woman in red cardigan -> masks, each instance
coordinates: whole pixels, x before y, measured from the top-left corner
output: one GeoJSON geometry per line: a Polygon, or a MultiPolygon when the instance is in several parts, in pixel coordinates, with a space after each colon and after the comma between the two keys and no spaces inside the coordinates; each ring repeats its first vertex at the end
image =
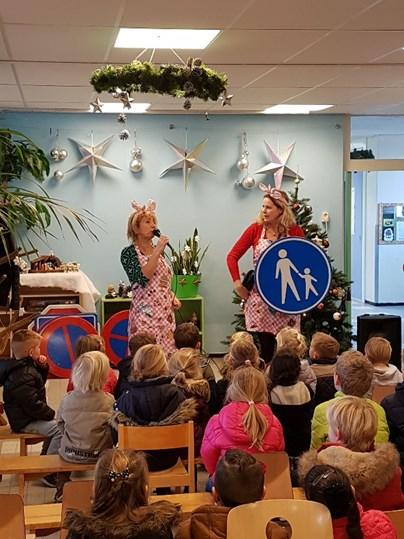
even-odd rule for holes
{"type": "Polygon", "coordinates": [[[261,357],[268,363],[272,358],[275,346],[275,336],[278,331],[286,326],[299,328],[300,317],[272,311],[261,298],[255,285],[250,292],[244,287],[240,279],[240,274],[238,264],[239,259],[244,255],[249,248],[253,247],[253,261],[254,269],[260,255],[270,244],[279,239],[289,236],[304,236],[303,230],[297,226],[290,206],[287,194],[279,189],[268,187],[262,183],[258,187],[265,192],[260,212],[255,222],[246,229],[227,255],[227,265],[234,283],[234,288],[236,292],[244,302],[244,310],[247,330],[258,334],[261,347],[261,357]]]}

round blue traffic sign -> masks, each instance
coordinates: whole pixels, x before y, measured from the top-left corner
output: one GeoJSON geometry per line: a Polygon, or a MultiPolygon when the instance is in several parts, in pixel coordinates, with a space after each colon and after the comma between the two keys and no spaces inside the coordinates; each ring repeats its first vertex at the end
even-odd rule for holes
{"type": "Polygon", "coordinates": [[[255,272],[256,285],[259,293],[264,301],[272,308],[277,311],[288,314],[300,314],[311,310],[323,300],[329,290],[331,279],[331,265],[324,251],[314,243],[305,239],[291,237],[274,242],[262,253],[258,261],[255,272]]]}

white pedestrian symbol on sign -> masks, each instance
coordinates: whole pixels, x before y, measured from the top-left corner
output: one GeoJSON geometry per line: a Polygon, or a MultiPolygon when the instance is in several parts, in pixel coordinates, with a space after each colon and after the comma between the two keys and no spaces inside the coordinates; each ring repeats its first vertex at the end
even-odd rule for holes
{"type": "Polygon", "coordinates": [[[304,270],[304,275],[300,272],[289,258],[287,258],[287,249],[280,249],[278,253],[279,260],[277,261],[275,273],[275,279],[281,278],[281,303],[285,305],[287,292],[289,288],[298,302],[302,301],[296,287],[291,271],[292,270],[301,278],[305,281],[305,299],[308,299],[310,292],[318,296],[318,293],[312,282],[317,282],[317,279],[311,275],[311,269],[306,267],[304,270]]]}

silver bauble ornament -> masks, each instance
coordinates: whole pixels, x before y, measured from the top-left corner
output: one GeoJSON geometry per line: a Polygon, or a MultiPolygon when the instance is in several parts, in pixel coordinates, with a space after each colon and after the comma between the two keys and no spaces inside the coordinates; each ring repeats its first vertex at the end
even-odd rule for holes
{"type": "Polygon", "coordinates": [[[59,152],[59,160],[63,160],[67,158],[68,154],[68,151],[65,149],[60,149],[59,152]]]}
{"type": "Polygon", "coordinates": [[[136,173],[140,172],[143,168],[143,162],[139,159],[136,158],[132,160],[131,161],[129,165],[130,170],[134,173],[136,173]]]}
{"type": "Polygon", "coordinates": [[[243,156],[237,162],[237,168],[240,170],[244,170],[248,168],[249,164],[249,163],[247,158],[243,156]]]}
{"type": "Polygon", "coordinates": [[[342,316],[340,312],[336,312],[334,313],[333,314],[333,319],[336,321],[342,320],[341,319],[342,316]]]}
{"type": "Polygon", "coordinates": [[[49,153],[50,156],[53,161],[58,161],[60,157],[59,156],[59,149],[56,148],[52,148],[49,153]]]}
{"type": "Polygon", "coordinates": [[[126,141],[128,139],[130,135],[129,130],[125,129],[119,133],[119,136],[120,140],[126,141]]]}
{"type": "Polygon", "coordinates": [[[192,106],[192,103],[190,99],[188,98],[186,98],[184,102],[183,107],[186,110],[190,110],[192,106]]]}
{"type": "Polygon", "coordinates": [[[139,158],[142,154],[142,150],[141,148],[136,146],[131,151],[131,155],[136,158],[139,158]]]}
{"type": "Polygon", "coordinates": [[[64,177],[64,172],[60,170],[56,170],[53,175],[56,180],[62,180],[64,177]]]}
{"type": "Polygon", "coordinates": [[[245,189],[249,190],[254,188],[256,184],[256,183],[255,179],[251,176],[245,176],[241,181],[241,186],[245,189]]]}

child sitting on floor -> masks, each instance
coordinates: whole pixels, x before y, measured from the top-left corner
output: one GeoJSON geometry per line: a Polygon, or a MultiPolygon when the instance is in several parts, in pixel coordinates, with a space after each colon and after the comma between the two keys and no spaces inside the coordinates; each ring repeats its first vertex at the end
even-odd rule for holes
{"type": "MultiPolygon", "coordinates": [[[[75,358],[77,358],[81,355],[87,352],[94,351],[99,351],[105,354],[105,344],[104,340],[101,336],[93,334],[89,334],[91,335],[80,336],[76,343],[75,350],[75,358]]],[[[117,383],[117,379],[113,370],[109,367],[107,378],[103,386],[103,390],[113,395],[117,383]]],[[[67,387],[67,392],[74,390],[74,384],[70,378],[67,387]]]]}
{"type": "Polygon", "coordinates": [[[299,379],[309,386],[314,393],[316,389],[316,383],[317,381],[316,376],[309,364],[306,358],[307,352],[307,346],[305,338],[300,332],[293,328],[285,327],[278,332],[276,336],[276,341],[277,347],[287,347],[289,351],[297,355],[301,363],[301,367],[299,379]]]}
{"type": "Polygon", "coordinates": [[[148,470],[145,458],[141,453],[130,450],[111,449],[104,452],[98,461],[95,472],[94,491],[94,499],[90,510],[86,512],[75,510],[68,510],[63,526],[68,532],[67,539],[172,539],[174,527],[179,520],[180,512],[177,506],[167,501],[162,501],[149,504],[148,470]]]}
{"type": "Polygon", "coordinates": [[[399,455],[394,445],[389,442],[374,444],[377,428],[377,415],[372,406],[366,399],[350,396],[338,398],[328,409],[327,413],[329,426],[328,443],[323,445],[318,451],[312,450],[304,454],[299,460],[299,475],[302,482],[312,466],[318,464],[328,464],[337,466],[347,474],[355,489],[356,496],[365,509],[393,510],[404,507],[404,497],[401,491],[401,472],[399,455]]]}
{"type": "Polygon", "coordinates": [[[367,342],[365,346],[365,355],[373,365],[374,370],[373,381],[373,385],[377,385],[381,386],[386,385],[392,385],[403,382],[403,376],[399,369],[394,365],[389,363],[391,358],[392,348],[390,343],[387,339],[380,337],[372,337],[367,342]]]}
{"type": "Polygon", "coordinates": [[[218,463],[216,469],[214,484],[212,491],[214,504],[200,506],[192,512],[190,517],[181,523],[176,535],[176,539],[225,539],[227,531],[227,517],[231,508],[247,503],[252,503],[260,500],[265,496],[264,469],[261,463],[256,460],[254,456],[238,449],[228,449],[218,463]]]}
{"type": "Polygon", "coordinates": [[[321,503],[329,509],[332,519],[334,539],[397,539],[397,534],[391,521],[383,512],[376,510],[364,511],[355,499],[355,492],[351,486],[349,478],[341,469],[328,465],[318,465],[311,468],[306,476],[304,485],[306,499],[321,503]]]}

